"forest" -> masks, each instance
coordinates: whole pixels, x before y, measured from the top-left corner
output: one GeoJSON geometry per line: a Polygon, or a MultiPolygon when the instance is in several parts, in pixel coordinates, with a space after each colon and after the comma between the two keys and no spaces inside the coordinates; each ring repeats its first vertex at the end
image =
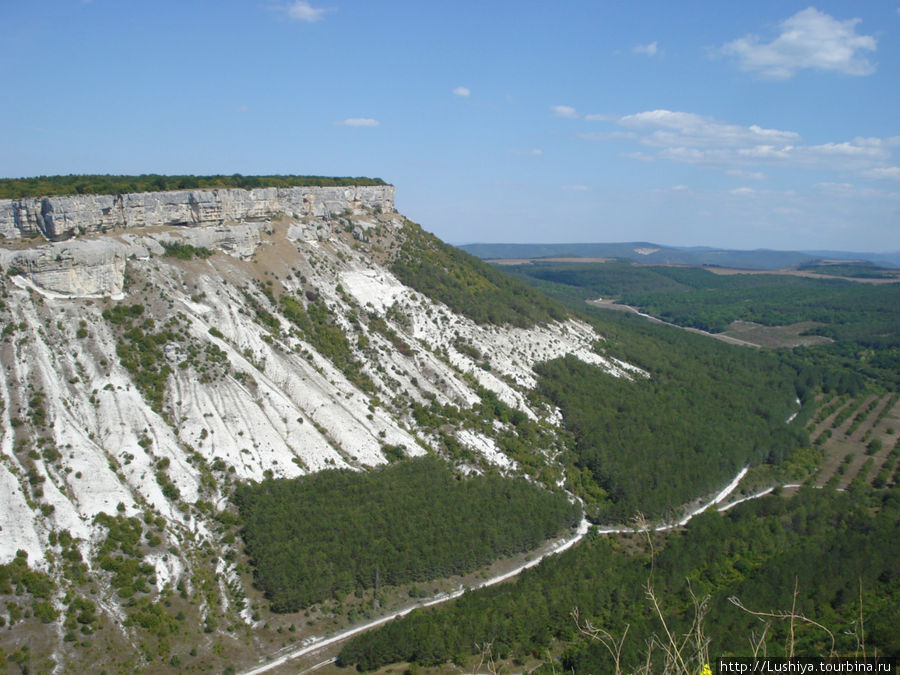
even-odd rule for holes
{"type": "MultiPolygon", "coordinates": [[[[815,409],[817,394],[858,396],[868,388],[892,387],[885,365],[871,366],[880,356],[889,358],[897,331],[895,290],[839,282],[785,278],[760,275],[737,281],[701,270],[643,268],[625,264],[561,265],[542,263],[514,268],[513,273],[589,320],[605,338],[597,350],[644,368],[651,377],[618,380],[570,357],[538,365],[538,393],[559,406],[571,437],[567,487],[583,497],[593,519],[625,521],[638,510],[664,517],[690,497],[689,485],[715,490],[744,462],[779,464],[809,444],[804,428],[815,409]],[[663,300],[694,293],[694,311],[738,312],[751,306],[751,320],[800,321],[816,311],[837,340],[833,345],[773,350],[738,347],[649,322],[634,315],[593,308],[583,301],[601,296],[634,301],[638,294],[663,300]],[[860,359],[856,350],[867,346],[869,359],[860,359]],[[759,300],[757,304],[739,299],[742,292],[759,300]]],[[[900,489],[873,490],[860,483],[849,493],[802,488],[794,497],[774,496],[741,504],[725,513],[707,512],[671,534],[599,536],[522,574],[515,585],[478,590],[442,607],[420,611],[356,638],[342,650],[339,661],[368,671],[393,662],[467,664],[487,647],[492,657],[535,672],[614,672],[616,666],[605,646],[578,630],[588,622],[624,639],[621,664],[624,673],[645,663],[649,645],[665,633],[660,616],[675,635],[690,632],[698,606],[705,617],[704,634],[710,641],[691,665],[696,673],[716,655],[752,653],[748,638],[763,634],[768,655],[855,653],[861,640],[880,654],[896,655],[900,644],[900,569],[893,553],[900,523],[900,489]],[[795,604],[796,611],[819,622],[826,631],[808,622],[793,627],[779,618],[795,604]],[[658,612],[647,594],[651,589],[660,605],[658,612]]],[[[662,666],[659,648],[651,657],[662,666]]],[[[686,313],[693,308],[679,299],[686,313]]]]}
{"type": "Polygon", "coordinates": [[[644,312],[675,324],[715,332],[722,332],[736,319],[772,326],[810,321],[819,324],[808,329],[807,333],[829,337],[833,343],[795,350],[795,356],[838,371],[858,373],[889,388],[900,386],[900,320],[896,309],[900,306],[900,284],[867,284],[847,280],[811,278],[774,274],[716,274],[705,269],[661,266],[640,266],[625,262],[582,264],[539,263],[503,269],[572,307],[584,308],[586,300],[602,297],[637,307],[644,312]]]}
{"type": "MultiPolygon", "coordinates": [[[[415,612],[353,639],[340,653],[339,663],[370,671],[390,663],[409,662],[425,666],[452,661],[460,666],[488,645],[495,659],[513,659],[513,665],[545,663],[538,672],[615,672],[615,663],[604,645],[581,634],[571,613],[577,607],[581,622],[588,621],[619,639],[625,634],[621,659],[623,673],[644,665],[651,636],[664,639],[664,628],[648,594],[651,589],[671,632],[680,636],[690,631],[698,601],[702,603],[701,630],[710,641],[706,648],[691,652],[693,672],[716,656],[751,653],[748,638],[761,635],[765,623],[749,612],[788,612],[795,604],[795,612],[819,622],[827,631],[809,623],[768,618],[765,642],[768,656],[785,656],[793,633],[795,655],[853,654],[859,648],[860,616],[864,617],[864,641],[871,655],[900,656],[900,562],[895,553],[900,527],[900,490],[894,489],[871,495],[804,489],[791,499],[778,496],[747,502],[724,513],[708,512],[692,520],[684,530],[665,535],[627,535],[615,538],[594,535],[577,547],[522,573],[515,582],[469,592],[453,603],[415,612]],[[546,648],[554,644],[566,645],[557,662],[546,648]],[[736,597],[745,610],[728,600],[736,597]]],[[[651,656],[652,672],[661,672],[662,656],[658,648],[651,656]]]]}
{"type": "Polygon", "coordinates": [[[374,588],[375,584],[394,585],[467,573],[502,557],[533,549],[581,520],[581,508],[560,492],[551,492],[524,481],[491,474],[464,477],[439,458],[429,456],[405,460],[370,471],[330,470],[294,479],[271,479],[239,486],[234,494],[242,522],[245,547],[255,567],[256,580],[276,612],[292,612],[338,595],[374,588]]]}
{"type": "Polygon", "coordinates": [[[66,175],[0,179],[0,198],[11,199],[80,194],[116,194],[199,189],[234,188],[250,189],[264,187],[355,186],[386,185],[380,178],[307,176],[289,175],[246,176],[240,174],[199,176],[193,175],[165,175],[151,174],[129,175],[89,174],[71,174],[66,175]]]}
{"type": "Polygon", "coordinates": [[[618,379],[571,356],[540,364],[536,369],[540,377],[538,389],[561,409],[567,430],[574,435],[576,472],[569,472],[581,481],[571,487],[595,507],[588,512],[599,522],[624,522],[638,511],[654,517],[674,516],[682,506],[698,496],[719,490],[745,465],[763,463],[776,464],[807,441],[800,425],[785,425],[785,420],[797,409],[791,371],[774,360],[749,351],[744,355],[724,345],[708,354],[670,354],[649,366],[651,378],[618,379]],[[708,367],[717,359],[717,368],[708,367]]]}

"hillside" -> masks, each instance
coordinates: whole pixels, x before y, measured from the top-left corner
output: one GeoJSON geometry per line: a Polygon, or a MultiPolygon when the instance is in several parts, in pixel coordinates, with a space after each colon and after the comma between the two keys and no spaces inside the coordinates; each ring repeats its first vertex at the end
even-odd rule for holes
{"type": "Polygon", "coordinates": [[[104,195],[55,198],[52,228],[47,217],[8,218],[0,258],[0,325],[2,329],[0,564],[23,565],[42,577],[45,590],[0,600],[0,615],[8,625],[0,645],[7,655],[38,665],[51,659],[76,670],[100,650],[112,650],[115,668],[144,668],[163,659],[188,660],[190,649],[219,664],[256,659],[241,647],[241,635],[268,634],[259,619],[262,603],[241,544],[232,496],[236,484],[302,476],[334,467],[358,471],[430,452],[443,457],[465,474],[532,475],[548,490],[565,481],[558,410],[533,395],[536,363],[570,354],[617,377],[644,377],[639,369],[603,355],[601,335],[548,300],[540,314],[529,313],[531,290],[494,275],[478,260],[447,257],[447,247],[393,210],[393,187],[346,186],[156,193],[120,203],[120,222],[105,222],[104,195]],[[490,291],[483,302],[514,308],[492,324],[472,301],[457,311],[440,301],[445,288],[405,285],[392,270],[427,244],[432,262],[490,291]],[[180,216],[182,204],[203,206],[194,221],[180,216]],[[204,628],[193,638],[190,625],[204,628]]]}

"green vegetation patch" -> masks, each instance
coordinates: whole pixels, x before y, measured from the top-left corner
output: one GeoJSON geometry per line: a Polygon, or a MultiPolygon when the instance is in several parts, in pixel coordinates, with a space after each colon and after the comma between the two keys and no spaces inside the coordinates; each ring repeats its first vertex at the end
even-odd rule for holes
{"type": "Polygon", "coordinates": [[[15,558],[10,563],[0,566],[0,595],[12,595],[14,591],[18,596],[25,592],[37,599],[46,600],[50,598],[51,592],[55,590],[56,585],[50,576],[42,572],[32,569],[28,566],[27,551],[18,550],[15,558]]]}
{"type": "Polygon", "coordinates": [[[552,493],[523,481],[493,475],[461,477],[439,458],[427,457],[398,462],[370,472],[328,471],[290,480],[267,480],[238,487],[234,496],[244,525],[243,536],[255,568],[257,583],[265,592],[275,612],[292,612],[339,594],[370,588],[376,583],[396,585],[467,573],[503,556],[532,549],[580,520],[580,506],[570,503],[562,493],[552,493]]]}
{"type": "Polygon", "coordinates": [[[192,245],[178,242],[163,242],[164,255],[174,257],[183,260],[189,260],[195,257],[201,258],[205,258],[209,257],[213,254],[213,250],[203,247],[196,247],[192,245]]]}
{"type": "MultiPolygon", "coordinates": [[[[577,608],[581,619],[620,639],[624,634],[620,672],[642,672],[652,635],[660,641],[651,654],[650,672],[664,672],[664,657],[659,644],[669,642],[646,593],[652,586],[670,632],[680,641],[690,633],[694,610],[691,594],[707,601],[701,636],[711,640],[699,650],[708,657],[750,654],[748,636],[765,634],[760,653],[783,657],[792,635],[797,656],[827,656],[832,645],[827,632],[807,622],[768,619],[769,626],[727,601],[732,596],[754,611],[790,613],[791,609],[827,627],[835,637],[834,650],[841,654],[857,653],[860,615],[864,616],[864,640],[869,654],[900,656],[900,566],[895,551],[900,528],[900,491],[850,494],[808,489],[789,499],[773,497],[747,502],[723,514],[713,511],[694,518],[683,532],[667,535],[664,542],[657,542],[655,556],[632,535],[622,537],[590,536],[584,543],[521,574],[515,582],[472,591],[453,602],[411,614],[353,638],[340,652],[339,663],[370,671],[398,661],[430,666],[479,658],[482,645],[489,644],[493,658],[530,658],[539,654],[546,666],[537,672],[617,673],[617,668],[602,642],[589,640],[579,633],[571,612],[577,608]]],[[[692,662],[688,672],[700,672],[695,641],[685,639],[684,658],[692,662]]]]}
{"type": "Polygon", "coordinates": [[[407,221],[403,230],[403,244],[391,267],[392,272],[406,285],[437,301],[444,303],[455,312],[466,316],[480,324],[509,324],[521,327],[567,318],[568,312],[556,302],[459,249],[444,243],[415,224],[407,221]]]}
{"type": "Polygon", "coordinates": [[[746,463],[779,462],[792,450],[807,443],[803,431],[784,422],[796,408],[792,372],[766,356],[749,350],[740,350],[708,340],[693,352],[675,350],[665,355],[645,353],[644,364],[651,363],[651,378],[616,378],[571,356],[537,365],[540,391],[561,408],[567,429],[575,436],[574,464],[569,473],[571,488],[595,504],[594,516],[602,520],[628,521],[638,511],[658,517],[672,513],[694,498],[720,490],[746,463]]]}
{"type": "Polygon", "coordinates": [[[117,589],[118,595],[123,598],[130,598],[136,593],[150,593],[151,585],[155,584],[154,567],[143,561],[143,554],[140,547],[143,528],[140,520],[134,517],[128,518],[121,515],[111,516],[101,512],[95,518],[95,522],[106,527],[109,532],[97,551],[97,560],[100,567],[112,574],[111,585],[117,589]]]}
{"type": "Polygon", "coordinates": [[[175,175],[171,176],[154,174],[130,175],[71,175],[0,179],[0,198],[13,199],[60,195],[91,194],[117,194],[194,189],[235,188],[250,189],[263,187],[352,186],[379,186],[388,184],[379,178],[306,176],[288,175],[244,176],[240,174],[200,176],[190,175],[175,175]]]}
{"type": "Polygon", "coordinates": [[[900,279],[900,270],[880,267],[869,262],[860,262],[854,263],[848,262],[846,263],[822,264],[812,264],[804,266],[798,269],[819,274],[860,279],[900,279]]]}
{"type": "Polygon", "coordinates": [[[166,361],[162,347],[177,338],[171,330],[155,331],[155,322],[149,318],[137,324],[144,312],[144,308],[141,304],[128,305],[120,304],[103,311],[104,318],[121,330],[116,350],[122,364],[130,373],[135,383],[152,409],[161,412],[167,379],[173,371],[166,361]]]}
{"type": "Polygon", "coordinates": [[[282,312],[303,334],[305,338],[319,353],[327,358],[357,386],[365,391],[375,391],[375,385],[363,371],[363,365],[355,356],[346,336],[321,298],[309,299],[305,308],[301,300],[287,294],[281,294],[280,301],[282,312]]]}

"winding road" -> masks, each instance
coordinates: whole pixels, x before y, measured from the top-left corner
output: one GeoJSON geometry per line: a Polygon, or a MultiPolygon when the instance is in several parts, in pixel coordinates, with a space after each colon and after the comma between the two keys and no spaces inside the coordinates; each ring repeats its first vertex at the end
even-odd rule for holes
{"type": "MultiPolygon", "coordinates": [[[[458,598],[465,592],[466,588],[460,588],[450,593],[443,593],[421,602],[410,605],[393,613],[337,633],[328,637],[320,636],[305,639],[300,647],[292,650],[266,663],[244,672],[244,675],[256,675],[269,671],[290,661],[307,655],[403,616],[416,609],[432,606],[458,598]]],[[[697,515],[722,502],[734,491],[747,472],[746,466],[714,497],[690,512],[677,522],[639,528],[632,526],[623,526],[595,530],[601,534],[608,534],[644,531],[652,527],[653,531],[667,531],[684,525],[697,515]]],[[[500,583],[516,576],[524,570],[537,565],[546,557],[563,552],[573,546],[586,536],[590,529],[590,523],[584,518],[573,535],[548,549],[541,555],[509,571],[486,580],[472,588],[483,588],[500,583]]],[[[753,495],[740,501],[760,497],[771,490],[753,495]]],[[[330,659],[317,665],[313,669],[334,661],[330,659]]],[[[722,512],[734,504],[718,508],[722,512]]]]}

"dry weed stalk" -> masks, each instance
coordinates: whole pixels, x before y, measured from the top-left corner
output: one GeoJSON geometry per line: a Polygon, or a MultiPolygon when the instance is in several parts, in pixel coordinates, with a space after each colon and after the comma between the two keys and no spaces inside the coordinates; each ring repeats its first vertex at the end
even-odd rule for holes
{"type": "Polygon", "coordinates": [[[746,607],[739,598],[731,596],[728,601],[748,614],[761,618],[765,617],[775,619],[790,621],[790,628],[786,652],[787,658],[793,658],[795,654],[795,621],[804,622],[819,628],[829,635],[831,642],[829,656],[836,656],[834,634],[826,627],[820,623],[796,612],[796,603],[798,592],[798,583],[795,578],[795,586],[792,603],[792,608],[790,612],[765,612],[752,610],[746,607]]]}
{"type": "MultiPolygon", "coordinates": [[[[699,599],[688,584],[694,610],[694,616],[690,627],[682,637],[674,634],[666,620],[662,605],[653,584],[655,549],[650,528],[642,514],[638,513],[635,519],[634,532],[645,534],[650,554],[650,570],[645,587],[645,593],[655,611],[664,631],[664,639],[654,634],[648,641],[645,663],[635,672],[639,675],[649,675],[653,672],[653,653],[657,648],[664,653],[663,673],[687,674],[708,672],[709,659],[708,652],[710,641],[704,630],[704,622],[708,609],[709,595],[699,599]]],[[[621,656],[630,625],[627,625],[621,636],[617,638],[607,630],[593,626],[589,620],[581,621],[577,607],[571,614],[580,632],[591,639],[599,641],[609,651],[615,665],[614,675],[622,675],[621,656]]]]}
{"type": "Polygon", "coordinates": [[[492,675],[497,675],[498,671],[493,658],[492,649],[492,642],[485,642],[480,645],[476,643],[475,647],[480,649],[480,659],[477,665],[473,669],[472,674],[477,675],[484,663],[486,656],[488,660],[488,672],[492,675]]]}
{"type": "Polygon", "coordinates": [[[594,627],[588,619],[582,624],[580,621],[578,608],[576,607],[571,614],[579,631],[584,635],[603,644],[610,653],[613,658],[615,665],[614,675],[621,675],[621,653],[630,625],[627,625],[620,639],[616,640],[613,635],[604,629],[594,627]]]}
{"type": "Polygon", "coordinates": [[[855,622],[854,633],[856,637],[857,645],[857,657],[860,651],[862,652],[862,657],[866,659],[865,633],[863,611],[863,595],[862,582],[861,578],[858,578],[859,592],[859,616],[858,623],[855,622]]]}

